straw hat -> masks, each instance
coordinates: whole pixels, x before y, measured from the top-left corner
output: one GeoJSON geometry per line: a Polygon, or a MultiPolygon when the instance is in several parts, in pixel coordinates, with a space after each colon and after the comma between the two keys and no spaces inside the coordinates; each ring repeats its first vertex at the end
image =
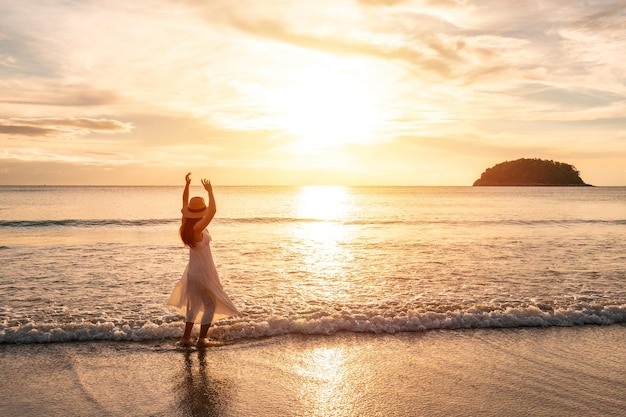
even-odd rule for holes
{"type": "Polygon", "coordinates": [[[189,204],[181,210],[184,217],[191,218],[199,218],[203,217],[207,212],[207,207],[203,198],[201,197],[193,197],[189,202],[189,204]]]}

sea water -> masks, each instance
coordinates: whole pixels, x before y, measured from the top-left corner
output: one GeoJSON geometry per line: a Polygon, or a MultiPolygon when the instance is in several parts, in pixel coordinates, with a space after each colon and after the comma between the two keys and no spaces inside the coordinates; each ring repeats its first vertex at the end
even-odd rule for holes
{"type": "MultiPolygon", "coordinates": [[[[209,336],[225,342],[287,334],[331,334],[342,331],[372,333],[418,332],[433,329],[541,327],[554,326],[603,325],[626,322],[626,187],[226,187],[214,186],[218,212],[210,227],[213,254],[223,286],[242,314],[216,323],[209,336]]],[[[178,236],[183,187],[16,187],[0,186],[0,344],[103,340],[158,340],[180,336],[184,318],[165,306],[170,293],[185,267],[189,255],[178,236]]],[[[205,195],[204,189],[192,187],[191,195],[205,195]]]]}

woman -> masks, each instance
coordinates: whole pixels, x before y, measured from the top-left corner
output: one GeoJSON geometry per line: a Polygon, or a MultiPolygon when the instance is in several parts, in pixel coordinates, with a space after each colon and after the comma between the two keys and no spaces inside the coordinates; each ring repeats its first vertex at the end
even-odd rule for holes
{"type": "Polygon", "coordinates": [[[185,176],[186,184],[183,194],[182,220],[180,230],[180,236],[184,244],[190,248],[189,255],[189,261],[182,277],[176,285],[167,304],[182,314],[186,317],[185,331],[179,343],[182,346],[192,346],[191,333],[195,322],[200,322],[200,332],[197,347],[206,347],[210,345],[207,335],[211,323],[222,318],[233,316],[239,313],[221,286],[210,248],[211,238],[206,228],[212,220],[216,212],[216,206],[211,184],[205,178],[201,181],[208,194],[208,208],[202,197],[194,197],[189,201],[190,172],[185,176]]]}

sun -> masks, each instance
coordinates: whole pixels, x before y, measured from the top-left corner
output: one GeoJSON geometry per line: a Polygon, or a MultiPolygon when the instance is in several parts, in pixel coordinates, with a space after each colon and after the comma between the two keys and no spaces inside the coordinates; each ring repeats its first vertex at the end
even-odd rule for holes
{"type": "Polygon", "coordinates": [[[300,216],[307,219],[315,219],[327,221],[340,220],[344,220],[352,202],[352,197],[346,188],[341,186],[302,186],[299,192],[297,208],[300,216]]]}
{"type": "Polygon", "coordinates": [[[339,146],[349,143],[362,143],[371,141],[380,122],[379,101],[375,94],[375,90],[363,78],[353,71],[341,70],[331,67],[316,67],[298,71],[273,94],[272,100],[276,115],[275,122],[278,127],[296,138],[294,149],[304,151],[339,146]]]}

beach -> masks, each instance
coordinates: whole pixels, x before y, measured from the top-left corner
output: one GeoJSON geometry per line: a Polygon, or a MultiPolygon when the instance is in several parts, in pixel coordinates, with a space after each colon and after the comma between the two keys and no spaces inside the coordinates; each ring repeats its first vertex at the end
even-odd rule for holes
{"type": "Polygon", "coordinates": [[[0,412],[4,416],[201,416],[552,416],[622,416],[626,407],[626,362],[624,358],[626,327],[622,325],[557,328],[481,329],[389,334],[340,333],[328,336],[290,335],[232,343],[203,350],[184,350],[176,348],[173,340],[142,342],[101,342],[7,345],[0,345],[0,365],[3,371],[0,412]]]}
{"type": "Polygon", "coordinates": [[[174,347],[185,326],[183,317],[166,304],[188,261],[189,252],[178,239],[181,187],[0,187],[0,367],[0,416],[387,416],[623,416],[626,409],[626,256],[626,187],[215,187],[219,213],[210,225],[211,247],[222,286],[241,314],[217,321],[208,334],[220,343],[205,351],[185,351],[174,347]],[[87,210],[82,201],[94,201],[87,210]],[[152,207],[149,213],[135,207],[152,207]]]}

